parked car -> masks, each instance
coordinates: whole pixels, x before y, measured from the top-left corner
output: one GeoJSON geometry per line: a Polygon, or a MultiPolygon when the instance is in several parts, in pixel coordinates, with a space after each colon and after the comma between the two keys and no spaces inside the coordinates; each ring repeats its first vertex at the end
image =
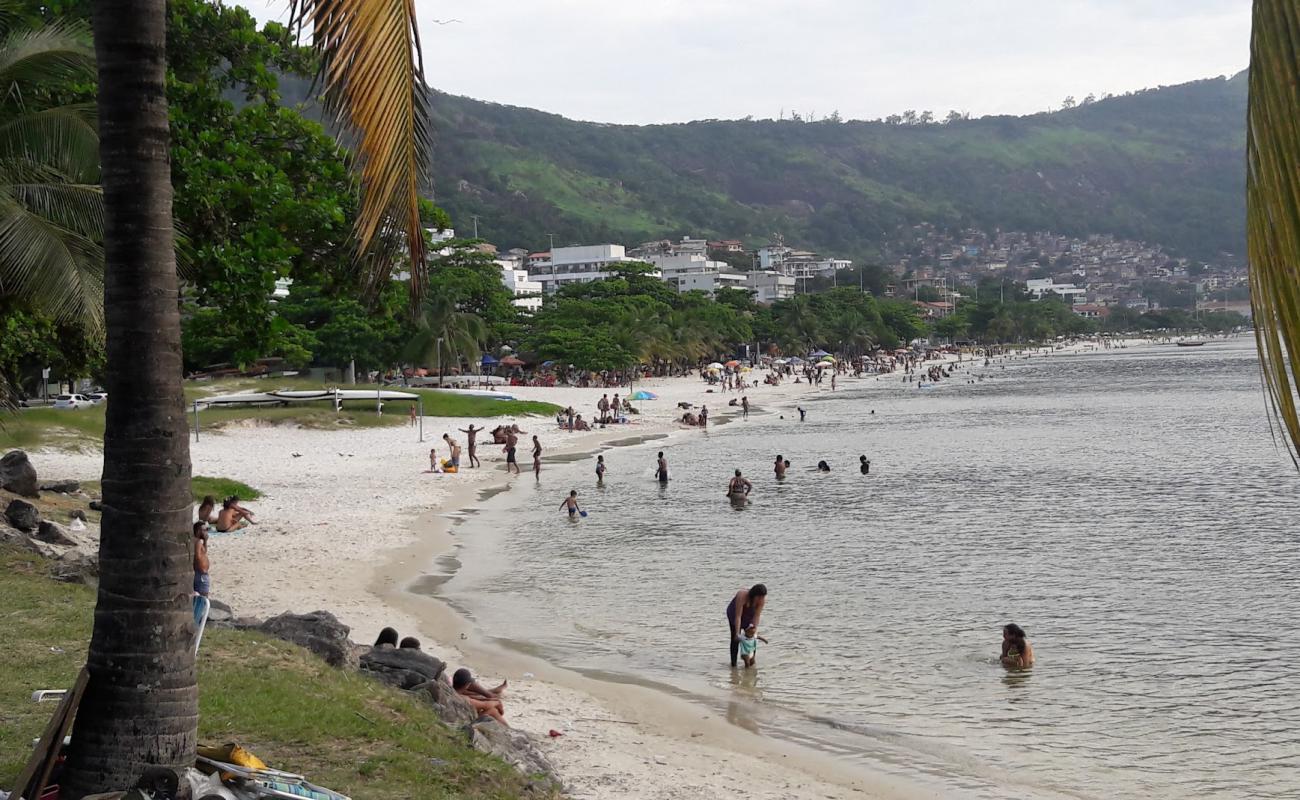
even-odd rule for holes
{"type": "Polygon", "coordinates": [[[93,392],[85,395],[85,396],[91,403],[96,405],[104,403],[108,398],[108,392],[93,392]]]}
{"type": "Polygon", "coordinates": [[[93,402],[85,396],[80,394],[62,394],[57,396],[54,404],[54,408],[61,409],[73,409],[85,407],[93,405],[93,402]]]}

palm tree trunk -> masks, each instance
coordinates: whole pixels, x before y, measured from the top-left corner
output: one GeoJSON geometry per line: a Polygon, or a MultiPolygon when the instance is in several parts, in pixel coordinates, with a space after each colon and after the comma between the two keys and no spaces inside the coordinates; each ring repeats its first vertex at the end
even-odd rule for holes
{"type": "Polygon", "coordinates": [[[104,441],[103,504],[99,591],[88,658],[90,681],[77,718],[72,753],[64,776],[65,797],[129,787],[147,765],[179,767],[193,762],[197,721],[192,604],[190,461],[184,409],[177,282],[173,246],[167,102],[165,95],[165,0],[95,0],[93,21],[98,68],[98,102],[106,227],[105,236],[105,291],[108,406],[104,441]]]}

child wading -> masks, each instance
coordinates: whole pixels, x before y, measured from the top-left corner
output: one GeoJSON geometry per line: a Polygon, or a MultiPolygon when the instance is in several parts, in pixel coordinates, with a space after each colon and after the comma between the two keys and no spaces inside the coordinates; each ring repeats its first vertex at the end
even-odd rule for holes
{"type": "Polygon", "coordinates": [[[764,638],[756,635],[756,627],[753,623],[744,628],[744,633],[739,642],[739,653],[746,668],[755,666],[756,662],[756,658],[757,642],[762,641],[765,645],[769,642],[764,638]]]}

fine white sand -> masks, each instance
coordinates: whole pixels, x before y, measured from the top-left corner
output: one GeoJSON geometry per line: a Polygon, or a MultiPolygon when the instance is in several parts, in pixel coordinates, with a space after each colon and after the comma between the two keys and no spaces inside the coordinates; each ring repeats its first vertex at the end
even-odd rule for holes
{"type": "MultiPolygon", "coordinates": [[[[710,392],[698,377],[638,382],[660,399],[636,403],[643,413],[632,423],[586,433],[558,431],[552,418],[424,419],[424,443],[412,427],[325,431],[251,425],[204,433],[191,446],[194,474],[234,478],[258,488],[265,496],[249,504],[260,523],[243,533],[214,535],[210,544],[213,597],[229,603],[240,617],[328,609],[351,627],[354,641],[369,642],[384,625],[421,639],[427,649],[456,666],[469,665],[485,684],[508,677],[507,717],[511,724],[537,735],[573,796],[580,798],[715,798],[730,793],[756,798],[828,798],[918,796],[920,790],[817,753],[751,733],[715,712],[642,687],[595,681],[487,643],[487,636],[434,600],[402,590],[454,543],[446,515],[474,505],[480,490],[514,481],[531,481],[531,434],[538,433],[546,455],[591,450],[600,442],[664,432],[677,436],[700,435],[678,424],[678,401],[709,405],[711,419],[740,412],[726,403],[740,393],[710,392]],[[501,449],[480,433],[478,450],[484,466],[452,475],[426,474],[432,446],[448,455],[440,436],[447,431],[464,446],[462,429],[470,422],[489,427],[516,420],[527,433],[519,442],[520,477],[505,475],[501,449]]],[[[98,479],[103,464],[100,453],[45,451],[33,456],[40,473],[51,478],[98,479]]],[[[614,389],[511,387],[517,397],[574,406],[586,419],[594,416],[597,399],[614,389]]],[[[759,412],[788,407],[811,394],[829,391],[829,380],[819,388],[788,380],[777,388],[759,384],[744,391],[759,412]]],[[[840,375],[841,390],[858,381],[840,375]]]]}

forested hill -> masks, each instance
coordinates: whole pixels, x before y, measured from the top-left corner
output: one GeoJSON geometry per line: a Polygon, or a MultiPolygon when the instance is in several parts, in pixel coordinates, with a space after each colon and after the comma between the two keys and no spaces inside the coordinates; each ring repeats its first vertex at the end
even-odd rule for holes
{"type": "Polygon", "coordinates": [[[461,227],[468,228],[471,213],[480,216],[480,234],[503,247],[544,248],[551,232],[558,243],[636,242],[688,234],[763,242],[778,231],[792,244],[861,259],[904,224],[928,222],[1010,230],[1046,230],[1075,235],[1103,233],[1162,244],[1178,254],[1207,259],[1244,250],[1244,146],[1246,73],[1227,79],[1211,79],[1112,98],[1049,114],[960,120],[945,124],[903,125],[880,122],[712,121],[646,126],[609,125],[574,121],[549,113],[435,94],[435,195],[461,227]]]}

